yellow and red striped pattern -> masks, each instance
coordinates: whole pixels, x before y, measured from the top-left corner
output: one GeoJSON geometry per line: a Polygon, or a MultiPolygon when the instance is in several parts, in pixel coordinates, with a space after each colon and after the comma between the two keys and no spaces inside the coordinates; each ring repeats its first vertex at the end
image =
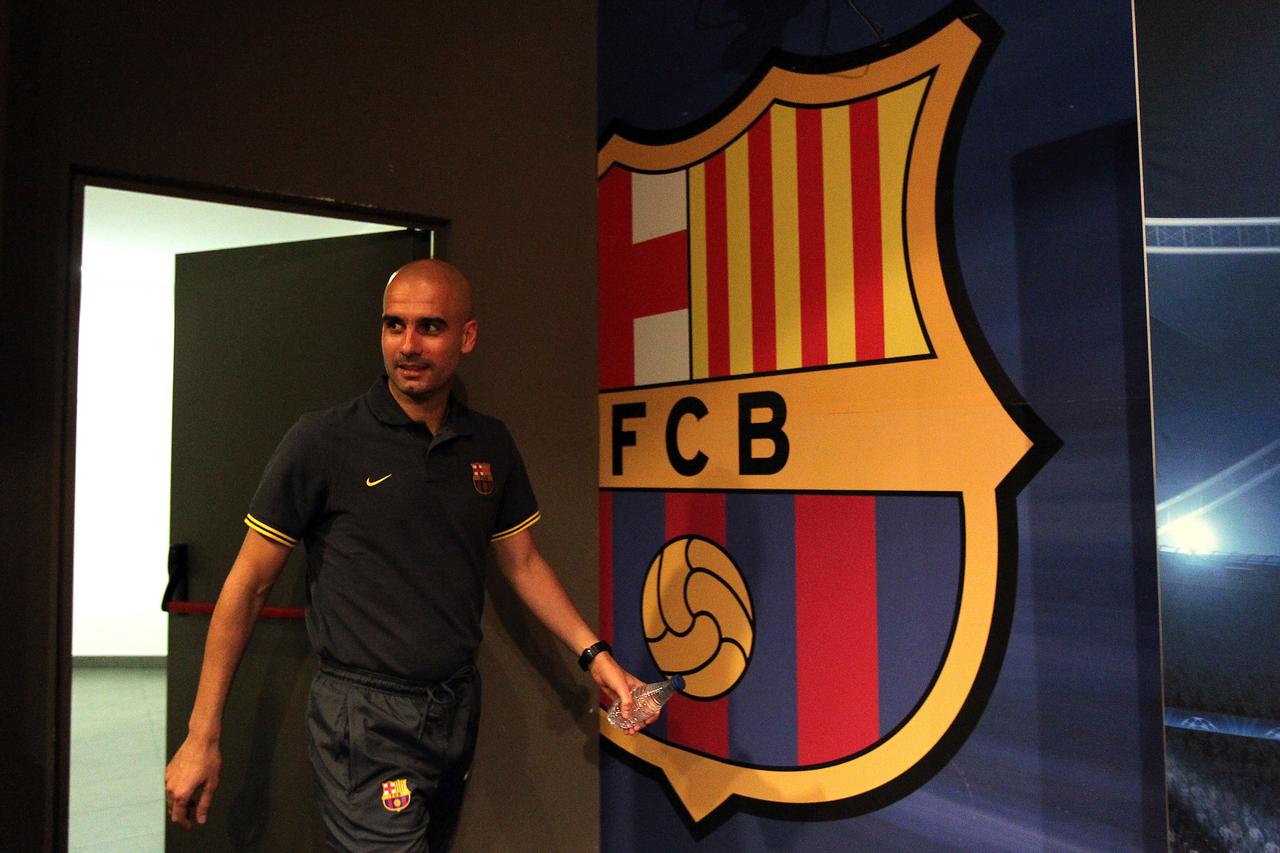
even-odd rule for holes
{"type": "Polygon", "coordinates": [[[925,90],[924,79],[910,85],[847,104],[821,107],[796,107],[774,104],[726,148],[688,169],[690,312],[693,379],[921,355],[929,351],[911,291],[906,259],[904,189],[912,132],[925,90]]]}

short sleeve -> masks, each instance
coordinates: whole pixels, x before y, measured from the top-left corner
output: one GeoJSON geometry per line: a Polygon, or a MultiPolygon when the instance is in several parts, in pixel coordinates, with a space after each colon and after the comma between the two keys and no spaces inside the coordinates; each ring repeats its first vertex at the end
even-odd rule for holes
{"type": "Polygon", "coordinates": [[[315,416],[305,416],[290,429],[272,455],[250,504],[245,523],[249,528],[272,540],[291,547],[298,543],[323,510],[327,496],[326,459],[319,422],[315,416]]]}
{"type": "Polygon", "coordinates": [[[502,479],[499,510],[495,518],[495,528],[490,538],[493,543],[514,535],[530,527],[540,519],[540,513],[530,480],[521,456],[510,434],[505,434],[508,449],[507,471],[502,479]]]}

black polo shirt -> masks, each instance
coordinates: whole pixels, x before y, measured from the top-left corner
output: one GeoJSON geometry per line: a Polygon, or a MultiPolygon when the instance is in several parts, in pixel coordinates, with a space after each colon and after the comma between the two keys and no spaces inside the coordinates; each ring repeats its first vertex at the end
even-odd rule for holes
{"type": "Polygon", "coordinates": [[[501,421],[470,410],[454,399],[438,436],[409,418],[391,395],[384,376],[364,395],[330,410],[304,415],[287,433],[268,464],[244,522],[254,531],[291,547],[305,541],[307,555],[306,622],[312,645],[321,657],[340,665],[421,681],[443,680],[472,659],[480,641],[485,557],[490,543],[525,530],[539,519],[537,503],[515,443],[501,421]]]}

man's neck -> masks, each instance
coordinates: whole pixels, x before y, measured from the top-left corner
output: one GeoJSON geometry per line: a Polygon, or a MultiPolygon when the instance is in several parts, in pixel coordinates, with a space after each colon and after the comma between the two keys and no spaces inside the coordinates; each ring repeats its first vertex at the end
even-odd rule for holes
{"type": "Polygon", "coordinates": [[[439,433],[447,414],[451,386],[441,389],[422,399],[410,398],[398,390],[392,382],[388,381],[388,388],[393,398],[411,420],[424,424],[433,435],[439,433]]]}

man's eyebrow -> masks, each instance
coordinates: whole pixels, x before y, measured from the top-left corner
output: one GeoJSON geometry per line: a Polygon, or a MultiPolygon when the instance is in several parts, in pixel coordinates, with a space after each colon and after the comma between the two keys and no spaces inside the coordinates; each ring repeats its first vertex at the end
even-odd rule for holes
{"type": "MultiPolygon", "coordinates": [[[[445,317],[437,315],[430,315],[419,317],[413,319],[414,325],[425,324],[434,324],[445,327],[449,325],[445,317]]],[[[406,320],[402,315],[391,313],[383,313],[381,316],[381,322],[385,323],[393,321],[404,323],[406,320]]]]}

